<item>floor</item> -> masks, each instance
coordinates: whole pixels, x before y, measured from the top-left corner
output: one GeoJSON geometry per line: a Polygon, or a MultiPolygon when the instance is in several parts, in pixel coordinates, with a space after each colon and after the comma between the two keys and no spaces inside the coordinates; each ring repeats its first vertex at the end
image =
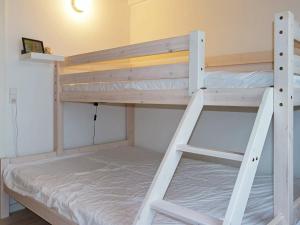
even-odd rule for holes
{"type": "Polygon", "coordinates": [[[9,219],[1,220],[0,221],[0,225],[50,225],[50,224],[46,222],[28,210],[23,210],[12,214],[9,219]]]}

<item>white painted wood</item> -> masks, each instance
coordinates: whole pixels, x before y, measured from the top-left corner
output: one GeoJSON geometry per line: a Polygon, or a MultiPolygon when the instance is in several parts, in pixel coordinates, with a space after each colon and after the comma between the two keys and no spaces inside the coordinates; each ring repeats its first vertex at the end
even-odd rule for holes
{"type": "Polygon", "coordinates": [[[60,74],[61,66],[59,63],[55,63],[54,84],[54,135],[54,152],[55,150],[57,154],[62,154],[64,150],[64,124],[63,117],[64,119],[63,112],[63,103],[61,100],[62,89],[62,85],[60,83],[60,74]]]}
{"type": "Polygon", "coordinates": [[[0,162],[1,171],[0,184],[0,219],[3,219],[9,217],[9,197],[5,191],[4,190],[4,186],[3,173],[6,167],[8,166],[9,162],[7,159],[1,159],[0,162]]]}
{"type": "Polygon", "coordinates": [[[284,218],[284,224],[289,225],[293,225],[293,205],[294,201],[293,196],[293,134],[293,122],[294,105],[293,101],[294,61],[294,15],[290,12],[284,12],[275,15],[275,23],[274,34],[275,40],[274,53],[275,57],[274,70],[274,211],[275,217],[281,214],[284,218]]]}
{"type": "Polygon", "coordinates": [[[154,201],[158,200],[162,200],[173,176],[180,160],[182,153],[177,151],[177,146],[181,144],[186,144],[189,140],[196,123],[203,108],[203,92],[204,91],[200,90],[193,95],[191,100],[182,118],[171,142],[166,153],[164,158],[157,172],[149,190],[146,196],[134,223],[136,225],[151,225],[154,215],[153,211],[151,209],[151,205],[154,201]]]}
{"type": "Polygon", "coordinates": [[[181,36],[177,37],[154,41],[137,44],[121,47],[94,52],[88,53],[67,57],[65,61],[65,66],[71,66],[80,64],[96,62],[112,60],[117,59],[121,59],[151,55],[167,53],[180,51],[184,51],[189,49],[189,36],[181,36]]]}
{"type": "Polygon", "coordinates": [[[189,58],[189,94],[190,96],[194,94],[199,89],[204,87],[205,62],[205,33],[200,31],[195,31],[190,34],[189,58]]]}
{"type": "Polygon", "coordinates": [[[40,53],[36,53],[32,52],[32,53],[23,54],[19,57],[23,60],[25,60],[35,62],[50,63],[59,62],[63,62],[65,58],[64,57],[64,56],[57,55],[53,55],[40,53]]]}
{"type": "Polygon", "coordinates": [[[163,200],[159,200],[151,204],[152,209],[162,214],[174,219],[178,220],[187,224],[198,225],[222,225],[222,220],[203,214],[201,214],[197,212],[187,208],[179,206],[169,202],[163,200]]]}
{"type": "Polygon", "coordinates": [[[243,155],[238,153],[229,152],[212,150],[203,148],[193,147],[189,145],[179,145],[177,148],[178,151],[196,154],[206,156],[219,158],[231,160],[236,161],[243,161],[243,155]]]}
{"type": "Polygon", "coordinates": [[[264,95],[260,106],[257,115],[252,132],[251,133],[244,157],[235,185],[230,201],[225,217],[223,225],[240,225],[242,221],[243,217],[247,204],[251,189],[255,176],[265,141],[269,128],[272,119],[273,111],[273,88],[267,88],[264,95]]]}
{"type": "Polygon", "coordinates": [[[280,216],[277,216],[269,223],[266,225],[286,225],[283,223],[284,221],[283,217],[284,218],[282,215],[278,215],[280,216]]]}
{"type": "Polygon", "coordinates": [[[56,225],[78,225],[64,217],[58,213],[55,209],[49,208],[45,205],[32,198],[25,196],[11,190],[6,186],[4,186],[4,188],[5,192],[9,194],[9,196],[10,196],[32,211],[51,224],[56,225]]]}
{"type": "MultiPolygon", "coordinates": [[[[168,90],[150,91],[130,90],[122,91],[114,92],[116,91],[98,92],[72,92],[66,91],[62,93],[61,100],[67,102],[97,102],[120,103],[145,104],[183,105],[187,105],[190,99],[190,96],[188,96],[188,90],[184,89],[179,89],[177,90],[168,90]]],[[[203,90],[204,96],[205,105],[212,106],[237,106],[258,107],[261,101],[263,93],[266,88],[257,88],[239,89],[225,88],[223,89],[209,89],[203,90]]]]}
{"type": "Polygon", "coordinates": [[[102,71],[90,72],[69,74],[60,76],[61,85],[66,84],[88,83],[99,82],[113,82],[122,81],[145,80],[152,80],[167,79],[184,78],[188,78],[189,72],[188,64],[184,63],[178,64],[172,64],[151,66],[135,68],[131,68],[102,71]]]}
{"type": "Polygon", "coordinates": [[[128,145],[133,146],[134,146],[135,140],[135,118],[135,106],[133,105],[126,105],[126,138],[128,142],[128,145]]]}

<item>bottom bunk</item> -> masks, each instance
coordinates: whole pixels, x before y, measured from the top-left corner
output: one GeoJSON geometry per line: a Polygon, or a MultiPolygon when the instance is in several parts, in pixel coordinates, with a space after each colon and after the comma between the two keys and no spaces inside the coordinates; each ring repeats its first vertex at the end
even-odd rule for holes
{"type": "MultiPolygon", "coordinates": [[[[7,191],[32,199],[53,210],[75,224],[84,225],[132,225],[163,156],[162,154],[134,147],[121,147],[116,149],[104,149],[97,152],[74,156],[68,156],[44,160],[29,164],[17,165],[11,164],[4,172],[4,181],[7,191]]],[[[188,156],[183,158],[165,197],[169,201],[218,218],[223,219],[230,199],[238,171],[236,167],[194,159],[188,156]]],[[[256,176],[244,218],[242,224],[266,224],[273,219],[273,176],[256,176]]],[[[153,224],[161,225],[172,224],[182,224],[162,215],[157,215],[153,224]]],[[[296,187],[300,187],[300,178],[294,182],[296,187]]]]}

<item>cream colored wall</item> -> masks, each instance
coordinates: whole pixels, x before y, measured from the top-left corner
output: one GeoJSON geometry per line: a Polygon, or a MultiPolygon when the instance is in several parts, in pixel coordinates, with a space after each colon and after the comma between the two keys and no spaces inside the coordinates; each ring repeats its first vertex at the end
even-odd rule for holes
{"type": "Polygon", "coordinates": [[[143,0],[141,4],[136,4],[131,7],[130,18],[130,40],[133,43],[179,35],[188,33],[194,30],[202,30],[206,32],[207,38],[207,53],[209,56],[232,53],[243,52],[251,52],[261,50],[272,50],[272,24],[274,13],[286,10],[290,10],[300,17],[300,2],[297,0],[228,0],[224,1],[214,0],[143,0]]]}
{"type": "MultiPolygon", "coordinates": [[[[211,56],[223,54],[271,50],[273,45],[272,38],[273,18],[275,13],[290,9],[300,20],[300,0],[228,0],[224,1],[214,0],[145,0],[131,6],[130,23],[130,37],[131,43],[140,42],[185,34],[198,29],[205,31],[207,36],[207,55],[211,56]]],[[[256,114],[252,112],[230,112],[213,110],[205,111],[202,115],[195,130],[191,142],[195,145],[214,149],[244,152],[256,114]]],[[[141,106],[136,109],[136,145],[159,151],[165,151],[183,113],[183,109],[154,108],[141,106]]],[[[268,136],[259,170],[263,173],[270,173],[272,169],[272,128],[268,136]]],[[[295,119],[295,133],[300,133],[300,115],[297,111],[295,119]]],[[[300,165],[295,163],[297,174],[300,177],[300,165]]],[[[300,145],[300,140],[295,138],[296,150],[300,145]]],[[[300,154],[297,150],[294,160],[299,159],[300,154]]]]}
{"type": "MultiPolygon", "coordinates": [[[[121,0],[92,0],[93,7],[88,13],[80,14],[74,12],[71,7],[70,0],[6,0],[5,18],[6,52],[6,87],[4,87],[4,106],[6,110],[5,119],[8,123],[5,131],[5,138],[8,142],[5,148],[1,148],[1,156],[10,156],[15,154],[14,150],[15,125],[12,105],[8,104],[8,88],[17,88],[18,98],[17,102],[18,110],[18,147],[20,155],[51,151],[53,147],[53,65],[20,61],[21,36],[43,40],[47,46],[51,46],[56,54],[67,55],[98,50],[128,44],[129,38],[129,11],[127,1],[121,0]]],[[[66,126],[65,133],[66,147],[71,147],[79,145],[87,145],[92,143],[93,129],[93,106],[82,104],[66,104],[65,108],[66,126]]],[[[115,120],[110,117],[103,118],[102,115],[108,115],[107,111],[112,109],[112,113],[118,117],[116,121],[125,126],[125,113],[123,107],[103,107],[100,119],[101,126],[98,130],[97,141],[110,140],[114,138],[119,139],[125,136],[125,131],[118,126],[110,127],[111,124],[115,124],[115,120]],[[102,136],[105,126],[109,128],[111,136],[102,136]]]]}

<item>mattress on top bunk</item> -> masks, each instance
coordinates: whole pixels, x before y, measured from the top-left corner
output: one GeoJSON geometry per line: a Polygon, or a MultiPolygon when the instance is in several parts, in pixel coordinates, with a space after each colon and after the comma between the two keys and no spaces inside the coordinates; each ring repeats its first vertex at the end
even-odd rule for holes
{"type": "MultiPolygon", "coordinates": [[[[106,82],[85,83],[73,84],[65,84],[62,89],[67,92],[81,91],[86,92],[102,92],[111,91],[134,90],[152,90],[187,89],[189,84],[189,80],[187,79],[169,79],[151,80],[129,81],[122,81],[110,83],[106,82]]],[[[205,87],[210,88],[252,88],[269,87],[273,85],[273,81],[274,73],[271,71],[261,71],[238,73],[239,72],[218,71],[213,72],[206,72],[204,79],[204,83],[205,87]]],[[[294,83],[295,87],[300,87],[300,76],[294,75],[294,83]]]]}
{"type": "MultiPolygon", "coordinates": [[[[56,210],[67,218],[80,225],[131,225],[139,209],[162,158],[161,154],[131,147],[124,147],[119,149],[102,151],[78,157],[69,157],[57,160],[42,161],[33,165],[11,166],[4,171],[4,181],[9,188],[25,196],[29,196],[46,205],[56,210]]],[[[238,169],[231,167],[192,159],[184,158],[179,167],[166,195],[166,199],[172,202],[222,219],[229,201],[238,169]]],[[[242,224],[265,224],[272,219],[272,176],[257,176],[251,194],[242,224]]],[[[157,215],[153,224],[158,225],[165,225],[170,224],[183,225],[162,215],[157,215]]],[[[300,182],[296,181],[299,187],[300,182]]]]}

